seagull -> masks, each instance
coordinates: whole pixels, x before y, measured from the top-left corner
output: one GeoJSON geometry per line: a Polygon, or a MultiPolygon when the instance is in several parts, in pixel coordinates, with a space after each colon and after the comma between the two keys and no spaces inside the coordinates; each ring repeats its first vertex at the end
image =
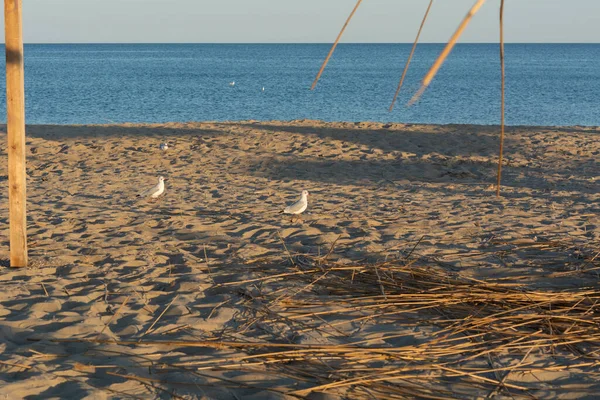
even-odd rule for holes
{"type": "Polygon", "coordinates": [[[263,93],[265,91],[265,87],[263,85],[262,89],[263,93]]]}
{"type": "Polygon", "coordinates": [[[161,175],[158,179],[158,184],[157,184],[153,187],[143,192],[138,194],[137,197],[148,197],[148,196],[153,199],[157,198],[164,193],[165,189],[164,180],[166,179],[162,176],[161,175]]]}
{"type": "Polygon", "coordinates": [[[167,149],[168,151],[168,144],[166,143],[161,143],[160,146],[160,150],[166,151],[167,149]]]}
{"type": "Polygon", "coordinates": [[[309,192],[307,190],[303,190],[300,199],[292,205],[286,207],[282,212],[286,214],[292,214],[292,222],[294,219],[294,217],[298,216],[302,213],[307,209],[309,192]]]}
{"type": "Polygon", "coordinates": [[[233,87],[234,85],[235,87],[235,81],[233,81],[228,84],[233,87]]]}

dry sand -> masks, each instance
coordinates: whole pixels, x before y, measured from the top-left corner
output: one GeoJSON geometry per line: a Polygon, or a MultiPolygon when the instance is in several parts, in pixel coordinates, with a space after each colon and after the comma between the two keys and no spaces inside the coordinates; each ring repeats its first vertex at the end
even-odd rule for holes
{"type": "MultiPolygon", "coordinates": [[[[0,394],[10,398],[171,398],[259,399],[285,397],[284,393],[321,384],[264,365],[228,371],[209,369],[199,376],[182,370],[155,372],[147,364],[199,363],[246,354],[244,350],[76,343],[54,343],[51,339],[166,340],[234,340],[334,344],[378,337],[378,322],[370,320],[358,327],[330,319],[321,323],[335,325],[338,335],[312,331],[293,337],[281,324],[255,323],[247,305],[261,296],[292,296],[304,286],[292,280],[260,280],[270,274],[296,271],[289,258],[299,255],[324,255],[333,248],[329,259],[340,264],[368,263],[409,257],[433,261],[461,277],[490,281],[528,276],[527,285],[537,288],[597,287],[597,259],[591,258],[600,248],[600,128],[552,128],[513,127],[507,130],[502,198],[494,197],[498,136],[496,127],[456,125],[443,126],[365,123],[325,123],[314,121],[270,122],[249,121],[232,123],[173,123],[156,125],[28,126],[28,229],[31,267],[23,269],[6,269],[8,254],[7,193],[2,191],[0,259],[5,260],[0,298],[0,394]],[[278,212],[298,198],[302,189],[310,191],[309,206],[300,223],[278,212]],[[159,175],[166,176],[166,193],[157,201],[139,200],[134,195],[155,184],[159,175]],[[158,149],[161,142],[170,143],[167,152],[158,149]],[[226,285],[251,279],[258,281],[226,285]]],[[[556,376],[521,377],[536,397],[586,397],[600,386],[573,372],[563,392],[547,391],[556,376]]],[[[407,328],[399,320],[395,329],[405,334],[404,345],[423,341],[431,330],[407,328]]],[[[342,391],[328,396],[369,397],[368,392],[350,394],[342,391]]],[[[0,165],[0,176],[6,181],[6,157],[0,165]]],[[[419,314],[425,326],[429,313],[419,314]]],[[[326,296],[310,286],[307,291],[326,296]]]]}

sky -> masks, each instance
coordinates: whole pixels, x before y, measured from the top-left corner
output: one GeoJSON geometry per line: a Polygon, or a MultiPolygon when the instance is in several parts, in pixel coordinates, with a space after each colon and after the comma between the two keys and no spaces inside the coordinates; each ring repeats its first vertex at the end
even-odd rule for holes
{"type": "MultiPolygon", "coordinates": [[[[332,43],[355,4],[357,0],[23,0],[24,39],[26,43],[278,43],[332,43]]],[[[600,42],[600,0],[505,0],[505,37],[507,42],[600,42]]],[[[429,1],[425,0],[364,0],[346,31],[341,42],[412,42],[429,1]]],[[[420,42],[446,42],[475,0],[435,0],[420,42]]],[[[462,36],[461,42],[498,42],[498,13],[500,0],[488,0],[462,36]]]]}

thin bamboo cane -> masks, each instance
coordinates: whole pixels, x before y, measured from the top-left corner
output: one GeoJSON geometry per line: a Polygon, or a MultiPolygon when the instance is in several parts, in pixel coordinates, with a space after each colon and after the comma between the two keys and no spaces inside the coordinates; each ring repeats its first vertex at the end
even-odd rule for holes
{"type": "Polygon", "coordinates": [[[497,179],[496,196],[499,197],[500,193],[501,180],[503,156],[504,139],[505,129],[505,70],[504,47],[504,31],[503,27],[504,5],[504,0],[501,0],[500,11],[500,51],[501,73],[501,125],[500,142],[499,155],[497,179]]]}
{"type": "Polygon", "coordinates": [[[434,0],[430,0],[430,2],[426,11],[415,39],[414,43],[407,61],[403,72],[398,86],[390,106],[389,109],[390,113],[392,111],[400,91],[403,85],[403,83],[413,56],[421,33],[434,0]]]}
{"type": "Polygon", "coordinates": [[[334,51],[346,28],[362,1],[363,0],[358,0],[354,8],[349,16],[346,21],[338,35],[327,56],[320,69],[310,89],[313,91],[331,57],[334,51]]]}
{"type": "Polygon", "coordinates": [[[432,80],[435,76],[443,63],[466,28],[468,24],[473,17],[479,10],[486,0],[477,0],[452,36],[442,52],[424,78],[421,87],[409,102],[408,105],[412,105],[419,100],[421,96],[430,84],[432,80]]]}

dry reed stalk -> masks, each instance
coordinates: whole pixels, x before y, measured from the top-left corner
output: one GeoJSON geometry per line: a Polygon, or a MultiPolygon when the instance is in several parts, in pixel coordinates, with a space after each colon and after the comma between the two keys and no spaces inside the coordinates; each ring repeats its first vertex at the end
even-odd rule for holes
{"type": "Polygon", "coordinates": [[[425,237],[425,235],[423,235],[417,242],[413,247],[406,257],[405,256],[405,261],[407,261],[413,253],[414,251],[425,237]]]}
{"type": "Polygon", "coordinates": [[[272,276],[266,277],[256,278],[231,282],[222,283],[221,286],[238,286],[244,284],[258,282],[264,282],[290,277],[297,275],[303,275],[307,273],[314,272],[321,272],[321,269],[314,269],[309,271],[302,271],[287,273],[283,273],[272,276]]]}
{"type": "Polygon", "coordinates": [[[289,259],[292,265],[294,266],[296,265],[291,254],[288,249],[279,231],[277,231],[278,236],[289,259]]]}
{"type": "Polygon", "coordinates": [[[111,317],[102,330],[98,334],[96,338],[99,338],[106,329],[109,326],[113,319],[117,317],[122,309],[128,301],[129,300],[131,296],[127,296],[129,297],[126,297],[122,304],[121,304],[117,310],[111,317]]]}
{"type": "MultiPolygon", "coordinates": [[[[312,313],[295,315],[288,317],[290,320],[294,320],[301,319],[309,317],[320,317],[328,315],[341,315],[345,314],[338,311],[328,310],[317,312],[312,313]]],[[[431,303],[430,305],[425,305],[421,307],[417,307],[405,310],[404,313],[409,313],[426,310],[432,309],[439,306],[431,303]]],[[[402,312],[395,310],[388,312],[381,312],[377,314],[378,317],[382,317],[388,315],[396,315],[402,312]]],[[[368,308],[377,308],[375,309],[389,308],[389,306],[382,307],[357,307],[355,311],[361,311],[368,310],[368,308]]],[[[350,321],[354,322],[358,322],[367,319],[372,318],[371,314],[366,316],[357,318],[350,321]]],[[[331,326],[341,325],[347,323],[346,320],[338,323],[332,323],[331,326]]],[[[451,305],[456,305],[461,304],[457,302],[451,305]]],[[[445,303],[445,305],[450,305],[450,303],[445,303]]],[[[350,313],[349,309],[346,313],[350,313]]],[[[272,321],[266,321],[269,322],[274,322],[272,321]]]]}
{"type": "Polygon", "coordinates": [[[501,180],[503,156],[505,125],[505,70],[504,47],[504,27],[503,23],[504,11],[504,0],[501,0],[499,20],[500,30],[500,51],[501,73],[501,126],[500,141],[499,156],[497,178],[496,196],[499,197],[500,193],[501,180]]]}
{"type": "Polygon", "coordinates": [[[410,53],[405,66],[397,88],[390,106],[389,109],[390,113],[393,109],[396,101],[402,87],[413,56],[417,46],[419,38],[434,0],[430,0],[430,2],[425,13],[417,34],[415,39],[410,53]]]}
{"type": "Polygon", "coordinates": [[[143,337],[147,335],[158,322],[170,307],[177,298],[178,296],[179,295],[175,295],[173,299],[171,301],[165,308],[162,312],[155,320],[147,330],[143,333],[139,339],[139,341],[141,341],[143,337]]]}
{"type": "Polygon", "coordinates": [[[330,271],[326,271],[325,273],[300,289],[289,295],[282,295],[275,299],[272,303],[277,304],[289,300],[299,294],[308,290],[314,286],[317,282],[326,277],[329,272],[330,271]]]}
{"type": "Polygon", "coordinates": [[[423,79],[421,87],[408,103],[409,106],[417,102],[421,96],[430,84],[445,60],[448,56],[472,18],[479,10],[486,0],[477,0],[475,4],[471,8],[455,32],[450,39],[440,55],[436,60],[431,68],[423,79]]]}
{"type": "MultiPolygon", "coordinates": [[[[384,374],[380,373],[375,377],[353,379],[345,381],[340,381],[321,385],[307,389],[291,392],[290,394],[302,396],[306,396],[312,392],[321,391],[353,385],[358,385],[382,381],[390,381],[400,377],[405,378],[410,378],[414,379],[423,378],[418,375],[408,376],[405,375],[393,376],[398,373],[397,369],[384,374]],[[387,376],[380,376],[382,375],[389,375],[387,376]]],[[[499,384],[498,381],[480,376],[476,374],[458,370],[440,365],[435,365],[435,368],[453,373],[448,375],[450,377],[455,377],[468,376],[476,380],[480,380],[489,383],[499,384]]],[[[524,391],[528,391],[526,387],[509,384],[504,385],[510,388],[524,391]]]]}
{"type": "Polygon", "coordinates": [[[503,385],[510,375],[516,369],[524,365],[526,366],[525,361],[533,350],[533,346],[532,348],[528,350],[521,360],[520,360],[518,364],[514,366],[514,369],[508,370],[502,379],[501,378],[499,385],[485,398],[492,398],[497,395],[504,386],[503,385]]]}
{"type": "Polygon", "coordinates": [[[332,253],[333,253],[335,246],[341,237],[342,235],[340,234],[333,242],[330,247],[328,252],[325,256],[321,258],[322,257],[317,258],[317,261],[319,265],[323,262],[327,261],[327,260],[332,253]]]}
{"type": "Polygon", "coordinates": [[[381,281],[381,276],[380,278],[379,272],[376,266],[374,268],[376,273],[380,289],[381,289],[381,293],[384,298],[387,299],[384,286],[381,281]]]}
{"type": "MultiPolygon", "coordinates": [[[[176,382],[152,378],[142,377],[129,374],[121,374],[113,372],[106,372],[110,375],[138,381],[149,384],[153,384],[157,383],[165,385],[174,385],[187,386],[202,387],[200,386],[209,387],[217,386],[215,384],[194,382],[176,382]]],[[[219,384],[220,387],[238,388],[241,387],[264,390],[276,393],[283,393],[275,389],[259,387],[252,385],[246,384],[243,382],[239,382],[209,375],[195,374],[196,375],[212,379],[231,383],[233,385],[225,385],[219,384]]],[[[181,372],[181,368],[176,368],[175,371],[181,372]]]]}
{"type": "Polygon", "coordinates": [[[172,333],[189,328],[191,326],[188,324],[182,324],[184,325],[177,326],[173,328],[165,330],[159,333],[162,335],[164,335],[168,333],[172,333]]]}
{"type": "Polygon", "coordinates": [[[207,254],[206,245],[205,243],[203,246],[203,247],[205,258],[206,267],[208,272],[208,276],[213,284],[215,284],[215,282],[212,276],[212,273],[209,264],[209,259],[207,254]]]}
{"type": "Polygon", "coordinates": [[[19,368],[27,370],[34,368],[31,366],[26,365],[17,363],[13,363],[4,361],[0,361],[0,364],[13,367],[19,368]]]}
{"type": "MultiPolygon", "coordinates": [[[[176,347],[187,347],[214,348],[218,349],[229,348],[286,348],[310,350],[321,350],[325,352],[341,352],[350,350],[355,351],[371,351],[371,348],[355,348],[351,346],[343,345],[317,345],[263,342],[250,342],[216,341],[179,341],[175,340],[169,341],[158,341],[154,340],[146,341],[118,340],[118,341],[98,339],[36,339],[30,338],[27,340],[35,342],[43,340],[47,340],[54,343],[78,343],[101,344],[115,344],[125,346],[146,346],[151,345],[155,346],[176,347]]],[[[388,348],[381,348],[382,352],[388,348]]]]}
{"type": "Polygon", "coordinates": [[[28,350],[35,355],[28,358],[34,359],[39,358],[55,358],[68,357],[68,355],[66,354],[48,354],[37,351],[33,349],[28,350]]]}
{"type": "Polygon", "coordinates": [[[232,301],[232,299],[228,299],[221,302],[214,307],[213,308],[206,319],[207,321],[211,319],[213,315],[219,307],[220,307],[232,301]]]}
{"type": "MultiPolygon", "coordinates": [[[[490,383],[496,384],[500,384],[499,381],[483,377],[482,377],[475,373],[471,373],[450,368],[440,365],[439,368],[453,373],[453,374],[447,376],[451,377],[468,376],[474,379],[481,380],[490,383]]],[[[511,384],[504,383],[503,386],[510,388],[519,390],[527,392],[529,390],[525,387],[511,384]]],[[[487,371],[481,371],[477,373],[486,373],[490,372],[489,370],[487,371]]]]}
{"type": "Polygon", "coordinates": [[[322,65],[310,89],[313,91],[331,57],[341,38],[347,26],[363,0],[358,0],[355,6],[339,33],[327,56],[322,65]]]}

